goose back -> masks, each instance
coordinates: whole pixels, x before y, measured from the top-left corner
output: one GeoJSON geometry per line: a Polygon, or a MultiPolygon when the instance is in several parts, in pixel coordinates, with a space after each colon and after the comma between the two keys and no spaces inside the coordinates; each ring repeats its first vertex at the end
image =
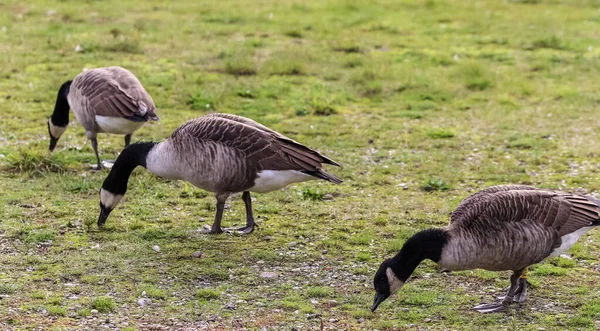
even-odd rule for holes
{"type": "Polygon", "coordinates": [[[492,193],[484,199],[472,199],[470,203],[464,205],[461,214],[453,215],[451,226],[463,227],[468,228],[473,221],[479,219],[485,219],[496,220],[500,222],[518,222],[525,219],[529,219],[554,229],[562,236],[575,231],[583,227],[590,226],[592,222],[600,218],[600,208],[597,204],[583,196],[560,191],[534,189],[532,190],[505,190],[492,193]]]}
{"type": "Polygon", "coordinates": [[[310,179],[325,172],[321,170],[324,157],[313,150],[297,148],[286,140],[278,138],[284,136],[253,121],[232,115],[218,114],[210,114],[187,122],[175,131],[168,140],[160,144],[150,155],[149,170],[161,176],[184,179],[204,189],[215,192],[237,192],[252,189],[265,171],[286,172],[289,176],[277,185],[254,190],[258,192],[265,192],[282,187],[290,183],[310,179]]]}
{"type": "Polygon", "coordinates": [[[71,85],[68,97],[69,104],[79,122],[89,131],[98,132],[103,131],[97,121],[97,117],[104,118],[120,118],[139,123],[138,127],[145,121],[157,119],[155,106],[151,97],[137,78],[129,71],[120,67],[106,67],[86,71],[76,76],[71,85]]]}

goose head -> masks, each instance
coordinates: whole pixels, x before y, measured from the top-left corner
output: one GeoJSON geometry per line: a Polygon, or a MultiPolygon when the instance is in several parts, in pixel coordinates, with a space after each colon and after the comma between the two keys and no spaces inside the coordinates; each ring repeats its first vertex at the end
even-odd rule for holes
{"type": "Polygon", "coordinates": [[[390,296],[400,290],[405,283],[406,279],[402,280],[395,273],[392,268],[392,259],[386,259],[380,266],[378,270],[375,275],[373,282],[374,288],[376,292],[371,310],[374,312],[378,306],[390,296]]]}
{"type": "Polygon", "coordinates": [[[61,85],[60,89],[59,89],[55,106],[53,113],[47,122],[47,124],[50,140],[49,150],[52,152],[54,150],[59,139],[66,130],[69,120],[69,112],[70,108],[68,100],[68,95],[72,81],[67,81],[61,85]]]}
{"type": "Polygon", "coordinates": [[[66,130],[66,126],[64,127],[59,126],[52,123],[52,119],[50,118],[47,123],[50,140],[49,151],[53,151],[54,150],[59,139],[66,130]]]}
{"type": "Polygon", "coordinates": [[[99,227],[102,227],[106,221],[106,220],[114,208],[116,207],[123,197],[125,192],[122,194],[113,193],[103,188],[100,191],[100,212],[99,217],[97,223],[99,227]]]}
{"type": "Polygon", "coordinates": [[[429,259],[437,263],[440,260],[442,252],[448,240],[448,234],[446,230],[440,229],[429,229],[418,232],[406,241],[398,254],[392,258],[383,261],[374,277],[373,284],[376,292],[371,310],[374,312],[380,304],[393,294],[400,290],[419,264],[425,259],[429,259]]]}

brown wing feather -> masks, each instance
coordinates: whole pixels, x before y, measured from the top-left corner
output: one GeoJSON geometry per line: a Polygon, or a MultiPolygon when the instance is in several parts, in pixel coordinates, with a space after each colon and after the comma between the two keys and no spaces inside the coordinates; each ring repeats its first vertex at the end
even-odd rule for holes
{"type": "Polygon", "coordinates": [[[157,120],[155,105],[151,97],[139,81],[132,73],[121,67],[107,67],[89,70],[77,76],[73,81],[70,89],[77,89],[82,98],[86,98],[88,106],[94,109],[96,115],[111,117],[122,117],[127,118],[134,117],[134,120],[157,120]]]}
{"type": "Polygon", "coordinates": [[[257,170],[297,170],[324,179],[334,178],[340,182],[339,178],[321,171],[323,158],[306,150],[299,149],[296,145],[288,145],[269,129],[265,131],[259,127],[263,126],[253,121],[237,116],[233,119],[229,116],[219,116],[224,114],[211,114],[189,121],[180,127],[172,134],[171,139],[184,141],[180,146],[185,146],[186,139],[193,139],[203,141],[209,141],[230,147],[234,149],[256,166],[257,170]],[[260,126],[251,125],[252,121],[260,126]]]}
{"type": "Polygon", "coordinates": [[[293,150],[297,153],[302,154],[306,157],[310,158],[319,163],[325,163],[341,167],[341,165],[335,161],[304,145],[290,138],[255,121],[238,115],[221,113],[213,113],[204,116],[213,117],[218,117],[245,124],[271,134],[282,142],[282,146],[289,150],[293,150]]]}
{"type": "Polygon", "coordinates": [[[477,202],[470,204],[470,212],[461,214],[461,218],[457,218],[452,222],[468,227],[469,223],[479,219],[494,220],[500,222],[519,222],[525,219],[531,220],[548,227],[554,228],[562,236],[575,231],[583,227],[589,226],[600,218],[600,207],[586,197],[560,191],[540,190],[504,190],[496,192],[477,202]]]}
{"type": "Polygon", "coordinates": [[[473,215],[479,213],[481,208],[485,206],[482,202],[485,201],[498,192],[521,190],[536,190],[536,187],[525,185],[499,185],[495,186],[492,186],[481,190],[469,196],[462,201],[451,214],[450,224],[465,218],[469,219],[473,215]]]}

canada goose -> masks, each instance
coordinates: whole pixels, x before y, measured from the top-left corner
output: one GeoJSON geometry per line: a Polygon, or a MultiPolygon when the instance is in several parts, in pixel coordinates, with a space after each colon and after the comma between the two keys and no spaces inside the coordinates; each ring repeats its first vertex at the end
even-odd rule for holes
{"type": "Polygon", "coordinates": [[[252,232],[255,224],[252,211],[250,192],[265,193],[282,188],[292,183],[315,179],[322,179],[337,184],[343,182],[339,178],[322,170],[322,163],[340,166],[338,163],[303,145],[250,119],[234,115],[213,113],[189,121],[174,131],[168,139],[160,143],[146,142],[133,144],[125,148],[119,156],[104,183],[100,192],[100,213],[97,226],[102,227],[109,214],[125,194],[129,177],[134,168],[141,165],[157,176],[188,181],[198,187],[214,193],[217,201],[216,215],[212,227],[203,232],[214,233],[222,232],[221,221],[226,199],[233,193],[243,192],[242,196],[246,209],[246,226],[236,231],[247,234],[252,232]]]}
{"type": "Polygon", "coordinates": [[[450,224],[444,229],[428,229],[417,233],[406,241],[399,253],[394,257],[383,262],[374,276],[375,297],[372,312],[389,296],[399,290],[421,262],[426,259],[430,259],[446,270],[466,270],[480,268],[495,271],[510,270],[514,273],[510,278],[511,284],[505,297],[498,302],[479,305],[473,308],[482,313],[502,311],[513,302],[523,302],[526,297],[527,282],[525,278],[526,268],[547,258],[555,257],[567,251],[582,235],[595,226],[600,226],[600,201],[592,197],[519,185],[506,185],[489,187],[465,199],[451,215],[450,224]]]}
{"type": "Polygon", "coordinates": [[[85,128],[87,137],[91,140],[92,146],[96,155],[98,170],[102,167],[98,152],[96,135],[101,132],[116,134],[124,134],[125,146],[128,146],[131,140],[131,135],[149,120],[158,120],[154,103],[151,97],[136,77],[126,69],[114,66],[94,69],[83,72],[78,75],[71,81],[64,82],[59,90],[54,111],[48,122],[48,129],[50,137],[49,151],[53,151],[59,139],[66,129],[69,122],[69,109],[71,108],[78,122],[85,128]]]}

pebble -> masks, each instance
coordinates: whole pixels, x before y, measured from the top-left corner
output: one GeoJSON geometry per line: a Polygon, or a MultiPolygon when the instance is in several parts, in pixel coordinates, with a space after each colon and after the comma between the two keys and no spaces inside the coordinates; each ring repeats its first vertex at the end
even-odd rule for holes
{"type": "Polygon", "coordinates": [[[203,252],[199,251],[196,251],[192,253],[191,256],[195,258],[202,258],[203,256],[203,252]]]}
{"type": "Polygon", "coordinates": [[[364,318],[359,318],[357,322],[359,323],[363,323],[364,322],[364,318]]]}
{"type": "Polygon", "coordinates": [[[152,303],[152,300],[149,298],[141,298],[137,300],[137,302],[138,304],[143,307],[148,305],[152,303]]]}
{"type": "Polygon", "coordinates": [[[278,275],[276,273],[272,272],[262,272],[260,275],[261,278],[272,279],[274,279],[278,277],[278,275]]]}
{"type": "Polygon", "coordinates": [[[92,314],[98,314],[98,310],[95,309],[91,309],[90,312],[92,314]]]}
{"type": "Polygon", "coordinates": [[[332,194],[325,194],[322,199],[323,200],[333,200],[334,198],[332,194]]]}
{"type": "Polygon", "coordinates": [[[327,306],[330,307],[336,307],[338,304],[339,303],[335,300],[328,300],[326,303],[327,306]]]}
{"type": "Polygon", "coordinates": [[[237,309],[235,308],[237,307],[233,304],[228,304],[226,307],[226,309],[233,310],[237,309]]]}
{"type": "Polygon", "coordinates": [[[314,319],[322,316],[320,315],[322,314],[307,314],[307,319],[314,319]]]}
{"type": "Polygon", "coordinates": [[[158,245],[154,245],[153,248],[154,251],[156,252],[160,252],[160,247],[158,245]]]}
{"type": "Polygon", "coordinates": [[[297,244],[297,243],[292,241],[292,242],[289,243],[289,246],[296,246],[297,244]]]}
{"type": "Polygon", "coordinates": [[[425,322],[427,323],[432,321],[432,319],[430,318],[425,318],[424,321],[425,322]]]}

